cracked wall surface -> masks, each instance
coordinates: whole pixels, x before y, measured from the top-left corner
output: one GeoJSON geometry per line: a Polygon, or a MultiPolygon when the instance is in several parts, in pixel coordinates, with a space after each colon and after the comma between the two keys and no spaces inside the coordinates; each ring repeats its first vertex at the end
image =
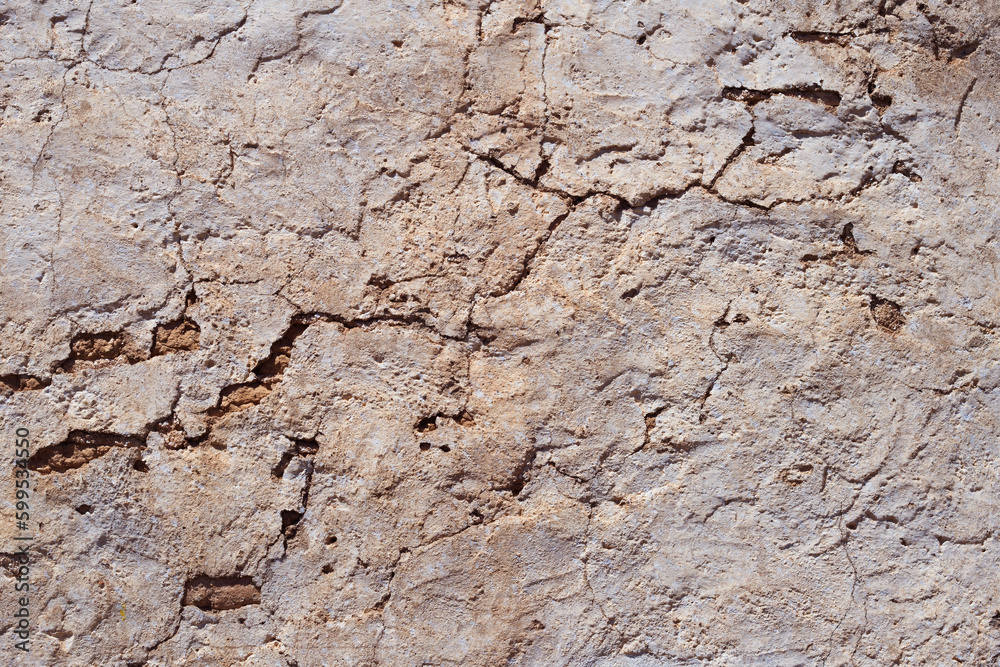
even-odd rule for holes
{"type": "MultiPolygon", "coordinates": [[[[1000,4],[994,0],[246,0],[7,0],[0,8],[0,420],[7,443],[18,427],[31,429],[33,490],[32,652],[14,652],[11,614],[0,615],[5,660],[24,665],[467,666],[525,665],[674,666],[996,665],[1000,659],[1000,297],[997,288],[1000,175],[1000,4]]],[[[14,548],[0,555],[0,608],[16,609],[14,548]]],[[[14,469],[6,468],[0,540],[14,544],[14,469]]]]}

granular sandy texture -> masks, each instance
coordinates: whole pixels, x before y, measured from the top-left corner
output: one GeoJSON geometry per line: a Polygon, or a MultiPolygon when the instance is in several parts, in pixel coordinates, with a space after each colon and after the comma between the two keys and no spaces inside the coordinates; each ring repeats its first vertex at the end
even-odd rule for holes
{"type": "Polygon", "coordinates": [[[3,473],[0,574],[4,664],[26,665],[355,667],[589,665],[605,667],[995,665],[1000,657],[1000,444],[1000,297],[998,293],[1000,3],[944,0],[246,0],[11,0],[0,7],[0,420],[10,450],[16,428],[29,428],[33,456],[31,654],[14,651],[14,470],[3,473]]]}

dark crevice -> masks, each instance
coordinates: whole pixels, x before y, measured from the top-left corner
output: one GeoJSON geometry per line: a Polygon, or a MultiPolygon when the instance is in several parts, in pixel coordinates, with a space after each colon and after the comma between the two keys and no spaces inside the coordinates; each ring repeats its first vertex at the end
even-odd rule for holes
{"type": "Polygon", "coordinates": [[[764,100],[770,98],[770,93],[763,91],[728,86],[723,88],[722,96],[727,99],[744,103],[751,107],[764,100]]]}
{"type": "Polygon", "coordinates": [[[70,343],[71,355],[59,366],[63,372],[73,372],[81,362],[122,361],[132,364],[149,359],[149,352],[140,348],[129,333],[121,332],[79,333],[72,338],[70,343]]]}
{"type": "Polygon", "coordinates": [[[873,254],[873,250],[860,250],[853,235],[854,223],[847,223],[843,229],[840,237],[843,247],[842,254],[849,256],[860,256],[873,254]]]}
{"type": "Polygon", "coordinates": [[[287,467],[294,457],[299,457],[308,458],[314,456],[318,450],[318,442],[314,439],[303,440],[297,439],[291,439],[292,444],[283,454],[279,461],[272,470],[272,475],[278,479],[282,478],[287,467]]]}
{"type": "Polygon", "coordinates": [[[854,227],[854,223],[847,223],[843,229],[839,238],[842,244],[842,249],[822,255],[818,255],[813,253],[808,253],[802,256],[800,261],[806,264],[818,261],[831,262],[839,257],[845,257],[849,259],[860,259],[874,253],[872,249],[863,250],[859,248],[853,234],[854,227]]]}
{"type": "Polygon", "coordinates": [[[256,60],[247,78],[247,81],[256,80],[256,74],[262,64],[280,61],[293,53],[299,48],[299,44],[297,42],[294,47],[286,51],[270,55],[260,55],[256,60]]]}
{"type": "Polygon", "coordinates": [[[730,323],[727,319],[731,306],[731,302],[724,311],[722,315],[713,322],[713,326],[716,328],[720,328],[724,329],[728,327],[730,323]]]}
{"type": "Polygon", "coordinates": [[[867,86],[867,91],[870,99],[877,110],[881,118],[887,109],[891,106],[893,100],[892,96],[879,90],[877,79],[877,69],[872,74],[867,86]]]}
{"type": "Polygon", "coordinates": [[[220,393],[219,401],[211,416],[217,419],[231,412],[238,411],[259,403],[271,393],[276,385],[280,383],[290,361],[292,349],[297,338],[314,322],[322,318],[316,315],[303,315],[294,317],[291,324],[284,334],[270,346],[270,354],[253,369],[255,379],[249,382],[226,386],[220,393]]]}
{"type": "Polygon", "coordinates": [[[202,576],[187,580],[185,587],[182,605],[187,606],[196,606],[204,610],[224,610],[233,609],[253,604],[260,604],[261,599],[260,588],[254,584],[250,577],[242,576],[214,578],[202,576]]]}
{"type": "Polygon", "coordinates": [[[961,98],[958,110],[955,117],[954,126],[957,129],[961,120],[965,105],[969,96],[972,92],[978,80],[977,78],[973,78],[973,79],[963,94],[961,98]]]}
{"type": "Polygon", "coordinates": [[[512,28],[512,34],[517,32],[521,25],[531,23],[539,24],[545,26],[543,21],[544,13],[541,13],[531,18],[523,17],[517,17],[513,19],[512,28]]]}
{"type": "Polygon", "coordinates": [[[750,107],[775,95],[781,95],[793,97],[821,105],[833,110],[841,104],[841,95],[836,91],[810,87],[797,88],[757,90],[739,87],[724,87],[722,93],[724,98],[745,103],[750,107]]]}
{"type": "Polygon", "coordinates": [[[834,44],[845,46],[857,35],[851,32],[830,32],[808,31],[797,31],[790,33],[791,38],[797,42],[802,43],[811,43],[834,44]]]}
{"type": "Polygon", "coordinates": [[[971,42],[956,46],[950,50],[950,59],[964,59],[968,57],[978,49],[981,43],[980,41],[976,40],[971,42]]]}
{"type": "Polygon", "coordinates": [[[414,425],[414,429],[419,433],[434,432],[438,427],[438,421],[450,419],[456,424],[460,426],[471,426],[475,425],[475,419],[468,411],[463,410],[454,415],[448,415],[444,413],[440,413],[422,418],[414,425]]]}
{"type": "Polygon", "coordinates": [[[848,196],[855,197],[868,188],[881,182],[869,166],[864,172],[857,186],[855,186],[849,191],[848,196]]]}
{"type": "MultiPolygon", "coordinates": [[[[699,400],[701,410],[703,411],[708,398],[709,398],[718,380],[728,367],[728,363],[711,379],[705,391],[699,400]]],[[[699,416],[699,421],[705,421],[705,416],[704,413],[699,416]]]]}
{"type": "Polygon", "coordinates": [[[319,445],[316,439],[292,439],[292,441],[295,445],[296,450],[300,456],[310,457],[315,455],[318,451],[319,445]]]}
{"type": "Polygon", "coordinates": [[[548,157],[542,157],[539,165],[533,178],[529,179],[523,177],[512,171],[507,167],[498,159],[489,155],[485,155],[469,151],[471,154],[487,163],[511,177],[521,184],[531,189],[538,191],[546,191],[565,198],[567,194],[558,190],[548,190],[539,186],[539,181],[547,171],[549,167],[548,157]]]}
{"type": "Polygon", "coordinates": [[[287,537],[293,537],[295,533],[297,524],[301,519],[304,513],[294,510],[282,510],[280,513],[282,524],[282,533],[287,537]]]}
{"type": "MultiPolygon", "coordinates": [[[[475,421],[473,417],[468,411],[463,410],[454,415],[448,415],[443,413],[439,413],[428,417],[422,418],[414,425],[414,430],[419,434],[423,434],[432,433],[445,425],[446,421],[450,419],[453,423],[459,426],[466,427],[475,425],[475,421]]],[[[420,451],[429,451],[433,445],[431,442],[421,441],[418,444],[420,451]]],[[[437,447],[442,452],[447,453],[451,451],[451,446],[447,444],[438,444],[437,447]]]]}
{"type": "MultiPolygon", "coordinates": [[[[23,374],[11,374],[9,375],[0,376],[0,387],[4,387],[12,392],[23,391],[30,391],[43,389],[51,384],[51,379],[40,378],[36,376],[23,374]]],[[[0,393],[4,393],[1,388],[0,393]]]]}
{"type": "Polygon", "coordinates": [[[437,415],[421,418],[415,425],[414,428],[418,433],[425,433],[431,431],[435,431],[437,427],[436,423],[437,415]]]}
{"type": "Polygon", "coordinates": [[[368,279],[367,285],[375,287],[380,290],[385,290],[393,286],[396,283],[383,274],[374,274],[368,279]]]}
{"type": "Polygon", "coordinates": [[[188,295],[186,302],[185,313],[179,318],[170,322],[158,325],[154,331],[151,356],[157,356],[179,352],[190,351],[195,351],[199,349],[200,335],[200,326],[187,315],[187,311],[196,301],[193,289],[188,295]]]}
{"type": "Polygon", "coordinates": [[[543,177],[547,174],[551,166],[549,156],[542,156],[537,167],[532,180],[537,185],[543,177]]]}
{"type": "Polygon", "coordinates": [[[890,95],[878,92],[874,92],[869,95],[873,105],[874,105],[881,115],[891,106],[893,99],[890,95]]]}
{"type": "Polygon", "coordinates": [[[648,447],[651,442],[651,432],[655,429],[657,417],[665,410],[667,406],[663,405],[650,412],[644,414],[644,437],[643,442],[640,447],[633,451],[633,454],[648,447]]]}
{"type": "Polygon", "coordinates": [[[563,476],[571,480],[577,484],[586,484],[591,481],[586,478],[570,473],[560,468],[555,461],[549,460],[546,465],[558,474],[563,476]]]}
{"type": "Polygon", "coordinates": [[[272,470],[272,476],[279,479],[283,476],[284,472],[294,456],[294,451],[290,449],[283,453],[281,458],[278,463],[272,470]]]}
{"type": "Polygon", "coordinates": [[[378,611],[382,611],[391,598],[391,591],[387,591],[383,596],[374,606],[371,610],[378,611]]]}
{"type": "Polygon", "coordinates": [[[276,478],[281,479],[287,466],[294,457],[299,457],[304,466],[304,482],[300,502],[301,511],[297,510],[281,510],[280,515],[282,524],[281,531],[286,541],[295,537],[300,522],[307,510],[314,469],[314,457],[320,447],[315,439],[292,439],[292,445],[272,472],[276,478]]]}
{"type": "Polygon", "coordinates": [[[116,434],[75,430],[70,432],[66,440],[61,443],[40,448],[29,459],[28,467],[41,475],[63,472],[81,467],[92,461],[105,455],[113,448],[137,448],[144,447],[144,441],[139,437],[116,434]]]}
{"type": "Polygon", "coordinates": [[[908,178],[912,182],[921,182],[922,178],[920,174],[914,170],[912,166],[902,161],[897,160],[894,164],[892,169],[892,173],[900,174],[908,178]]]}

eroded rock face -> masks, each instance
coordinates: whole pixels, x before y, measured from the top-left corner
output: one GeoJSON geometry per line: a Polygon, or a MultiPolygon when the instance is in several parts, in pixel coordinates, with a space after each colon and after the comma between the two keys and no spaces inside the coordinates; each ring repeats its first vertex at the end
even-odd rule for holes
{"type": "MultiPolygon", "coordinates": [[[[0,10],[0,412],[5,442],[29,428],[33,455],[32,653],[4,649],[18,665],[609,665],[994,665],[1000,657],[998,425],[1000,421],[1000,303],[997,286],[999,4],[938,2],[462,0],[435,3],[357,0],[131,2],[13,1],[0,10]]],[[[16,559],[0,553],[0,605],[14,610],[16,559]]],[[[7,469],[0,536],[12,545],[14,470],[7,469]]]]}

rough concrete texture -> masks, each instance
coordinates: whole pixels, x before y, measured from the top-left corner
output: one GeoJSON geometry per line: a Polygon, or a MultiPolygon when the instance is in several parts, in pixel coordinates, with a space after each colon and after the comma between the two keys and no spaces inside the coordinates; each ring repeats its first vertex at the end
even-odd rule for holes
{"type": "MultiPolygon", "coordinates": [[[[31,654],[14,652],[10,613],[0,618],[6,662],[37,665],[454,666],[540,665],[673,666],[997,665],[1000,654],[1000,444],[1000,300],[998,289],[1000,3],[995,0],[170,0],[9,0],[0,5],[0,415],[7,448],[17,427],[30,428],[34,474],[31,654]]],[[[0,540],[12,545],[14,472],[5,470],[0,540]]],[[[10,554],[0,569],[0,606],[16,609],[10,554]]]]}

